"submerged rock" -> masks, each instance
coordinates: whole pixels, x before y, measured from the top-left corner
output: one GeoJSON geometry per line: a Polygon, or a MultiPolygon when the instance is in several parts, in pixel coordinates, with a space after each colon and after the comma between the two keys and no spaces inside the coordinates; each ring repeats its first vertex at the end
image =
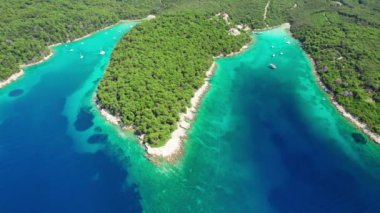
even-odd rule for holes
{"type": "Polygon", "coordinates": [[[10,91],[8,95],[11,97],[15,97],[20,95],[23,94],[24,91],[21,89],[14,89],[16,90],[12,90],[11,93],[10,91]]]}
{"type": "Polygon", "coordinates": [[[107,142],[108,138],[109,137],[105,134],[94,134],[88,138],[87,141],[90,144],[101,143],[103,143],[107,142]]]}
{"type": "Polygon", "coordinates": [[[102,128],[98,126],[94,128],[94,131],[100,133],[98,132],[102,132],[102,128]]]}
{"type": "Polygon", "coordinates": [[[94,116],[93,115],[89,110],[88,108],[82,108],[77,116],[77,118],[74,124],[77,131],[84,131],[88,129],[93,126],[93,120],[94,116]]]}
{"type": "Polygon", "coordinates": [[[356,143],[362,144],[366,144],[367,141],[363,135],[359,133],[352,133],[351,135],[353,139],[356,143]]]}

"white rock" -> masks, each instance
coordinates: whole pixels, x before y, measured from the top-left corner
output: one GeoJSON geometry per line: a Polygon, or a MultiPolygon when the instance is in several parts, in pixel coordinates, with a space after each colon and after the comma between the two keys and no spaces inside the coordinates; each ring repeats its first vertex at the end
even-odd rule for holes
{"type": "Polygon", "coordinates": [[[229,31],[229,34],[235,36],[237,36],[241,34],[239,30],[235,28],[231,28],[229,31]]]}

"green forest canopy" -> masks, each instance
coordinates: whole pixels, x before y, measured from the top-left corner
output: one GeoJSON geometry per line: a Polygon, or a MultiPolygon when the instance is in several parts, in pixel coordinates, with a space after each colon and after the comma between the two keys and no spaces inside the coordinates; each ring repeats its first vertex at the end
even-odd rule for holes
{"type": "Polygon", "coordinates": [[[159,11],[162,7],[158,0],[121,1],[111,0],[56,0],[52,1],[38,0],[9,0],[0,2],[0,11],[0,80],[8,78],[11,75],[19,71],[19,65],[37,61],[50,53],[46,46],[56,43],[74,39],[115,23],[122,19],[127,19],[143,17],[152,12],[159,11]]]}
{"type": "MultiPolygon", "coordinates": [[[[315,59],[318,71],[323,82],[340,103],[350,112],[368,124],[369,128],[380,134],[380,91],[379,87],[380,77],[379,67],[380,61],[379,49],[380,45],[379,37],[380,7],[378,0],[341,0],[337,1],[325,0],[271,0],[269,5],[266,23],[273,26],[286,22],[291,22],[293,35],[302,42],[304,49],[315,59]]],[[[185,11],[189,12],[196,11],[210,15],[220,12],[227,12],[236,23],[245,23],[254,28],[264,28],[263,13],[267,0],[142,0],[138,1],[132,0],[57,0],[53,1],[35,0],[12,0],[1,2],[0,7],[1,16],[0,20],[0,80],[5,79],[14,73],[18,72],[20,64],[37,61],[48,54],[47,46],[57,42],[64,42],[70,39],[76,38],[116,22],[121,19],[141,18],[149,14],[165,13],[169,11],[180,13],[185,11]]]]}
{"type": "Polygon", "coordinates": [[[312,57],[316,63],[316,68],[323,82],[334,96],[338,102],[342,105],[351,113],[367,124],[370,129],[380,134],[380,36],[380,5],[378,1],[374,0],[359,0],[361,1],[347,0],[341,1],[341,4],[333,1],[317,1],[313,3],[306,3],[298,10],[293,10],[291,13],[293,22],[292,29],[293,35],[302,42],[304,48],[312,57]]]}
{"type": "Polygon", "coordinates": [[[169,138],[171,133],[175,128],[181,112],[185,112],[186,107],[190,105],[190,100],[194,93],[204,82],[205,74],[213,61],[213,57],[222,54],[226,54],[237,51],[251,39],[246,32],[238,36],[233,36],[228,33],[229,26],[219,17],[192,13],[178,14],[174,13],[163,15],[154,20],[140,24],[127,34],[117,46],[113,53],[111,62],[107,71],[99,86],[98,93],[98,99],[102,106],[109,110],[113,114],[121,117],[123,124],[133,126],[137,134],[145,134],[144,141],[155,146],[164,144],[169,138]]]}

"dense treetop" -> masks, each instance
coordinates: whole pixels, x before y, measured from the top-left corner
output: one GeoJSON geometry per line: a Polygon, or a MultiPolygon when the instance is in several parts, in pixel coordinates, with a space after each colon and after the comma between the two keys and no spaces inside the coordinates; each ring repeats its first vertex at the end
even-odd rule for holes
{"type": "Polygon", "coordinates": [[[9,0],[1,2],[0,7],[0,81],[19,71],[19,65],[39,61],[49,53],[47,46],[55,43],[68,41],[77,38],[115,23],[119,20],[141,18],[151,14],[157,14],[164,10],[201,11],[209,13],[214,13],[226,10],[234,16],[253,26],[262,26],[261,19],[261,11],[265,4],[266,0],[244,0],[240,1],[230,0],[223,0],[219,1],[211,0],[111,0],[56,0],[52,1],[44,0],[9,0]]]}
{"type": "MultiPolygon", "coordinates": [[[[144,17],[149,14],[165,13],[169,11],[192,12],[196,11],[210,16],[219,12],[227,12],[235,23],[245,23],[254,28],[263,28],[266,24],[273,26],[286,22],[291,22],[293,35],[301,41],[306,51],[315,59],[318,71],[322,80],[337,100],[341,104],[350,112],[368,124],[369,128],[380,134],[380,74],[379,70],[380,58],[379,54],[380,42],[379,36],[380,13],[380,5],[378,0],[271,0],[268,8],[267,19],[263,21],[263,12],[268,0],[138,0],[57,0],[53,1],[35,0],[12,0],[1,2],[0,7],[1,16],[0,20],[0,80],[8,77],[12,74],[19,71],[19,64],[37,61],[48,54],[47,46],[57,42],[62,42],[82,36],[123,19],[137,18],[144,17]]],[[[151,29],[155,27],[145,23],[137,28],[131,36],[150,32],[143,28],[151,29]]],[[[127,44],[120,44],[116,56],[132,49],[120,50],[127,44]]],[[[146,65],[157,67],[156,60],[151,59],[146,65]]],[[[165,53],[169,50],[164,48],[165,55],[159,56],[164,58],[177,57],[165,53]]],[[[126,100],[120,100],[114,105],[125,105],[126,100]]],[[[209,58],[209,48],[203,52],[205,58],[209,58]]],[[[109,72],[118,66],[112,64],[109,72]]],[[[137,54],[141,50],[131,50],[137,54]]],[[[130,41],[126,38],[121,43],[130,41]]],[[[156,50],[155,55],[161,55],[156,50]]],[[[110,78],[107,70],[106,77],[110,78]]],[[[209,60],[203,64],[210,64],[209,60]]],[[[189,102],[183,100],[184,105],[189,102]]]]}
{"type": "Polygon", "coordinates": [[[293,22],[292,29],[293,35],[302,42],[304,48],[316,62],[316,67],[321,79],[337,100],[341,104],[351,113],[367,124],[369,128],[380,134],[380,33],[380,5],[378,1],[374,0],[363,0],[359,1],[349,0],[341,1],[340,4],[335,1],[325,1],[317,0],[312,3],[308,2],[301,6],[300,10],[293,10],[291,13],[293,22]]]}
{"type": "Polygon", "coordinates": [[[199,14],[189,13],[182,14],[170,13],[161,16],[154,20],[140,24],[124,37],[113,52],[111,63],[98,89],[98,97],[100,104],[114,114],[120,116],[124,124],[129,126],[133,125],[137,134],[145,134],[144,141],[153,145],[161,145],[169,138],[170,134],[176,127],[180,112],[184,112],[196,90],[204,83],[205,74],[212,63],[214,56],[238,51],[242,46],[250,40],[248,34],[244,33],[239,36],[231,36],[228,32],[229,27],[221,18],[199,14]]]}
{"type": "Polygon", "coordinates": [[[158,0],[123,1],[109,0],[56,0],[52,1],[36,0],[8,0],[1,1],[0,8],[0,80],[5,79],[14,73],[19,72],[19,65],[40,60],[49,53],[47,46],[54,43],[61,42],[80,37],[97,30],[115,23],[122,19],[143,17],[150,13],[160,10],[162,7],[158,0]]]}

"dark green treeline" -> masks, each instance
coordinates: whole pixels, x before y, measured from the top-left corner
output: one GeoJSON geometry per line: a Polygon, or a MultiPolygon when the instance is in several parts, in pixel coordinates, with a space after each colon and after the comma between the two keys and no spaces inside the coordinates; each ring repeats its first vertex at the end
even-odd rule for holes
{"type": "Polygon", "coordinates": [[[40,0],[5,0],[0,2],[0,80],[8,78],[11,75],[19,71],[19,65],[38,61],[50,53],[47,46],[56,43],[75,39],[115,23],[122,19],[127,19],[144,17],[148,14],[161,10],[163,7],[158,0],[123,1],[109,0],[56,0],[52,1],[40,0]]]}
{"type": "Polygon", "coordinates": [[[229,26],[219,17],[190,13],[172,13],[163,15],[154,20],[143,23],[137,26],[123,38],[114,51],[109,67],[98,89],[98,98],[101,104],[113,114],[120,116],[124,125],[133,125],[137,134],[145,134],[145,142],[155,145],[161,145],[169,138],[170,134],[176,127],[180,112],[184,112],[196,90],[204,83],[205,74],[213,61],[213,56],[230,53],[238,50],[251,39],[247,33],[243,33],[239,36],[233,36],[228,33],[229,26]]]}
{"type": "Polygon", "coordinates": [[[20,64],[38,61],[44,56],[48,54],[47,46],[57,42],[62,42],[79,37],[114,23],[122,19],[139,18],[144,17],[149,14],[160,14],[164,11],[195,12],[211,15],[220,12],[227,12],[235,23],[242,23],[247,24],[254,28],[262,28],[266,24],[273,26],[289,21],[292,25],[291,30],[294,36],[301,41],[304,48],[315,60],[317,69],[323,82],[338,101],[351,113],[367,124],[375,132],[380,133],[380,74],[379,70],[380,58],[379,50],[380,46],[379,29],[380,21],[380,5],[378,0],[341,0],[337,1],[325,0],[270,0],[267,16],[267,20],[263,21],[264,8],[268,1],[264,0],[145,0],[138,1],[130,0],[76,0],[58,0],[54,1],[34,0],[11,0],[0,3],[0,62],[0,80],[8,78],[12,74],[18,72],[20,64]]]}

